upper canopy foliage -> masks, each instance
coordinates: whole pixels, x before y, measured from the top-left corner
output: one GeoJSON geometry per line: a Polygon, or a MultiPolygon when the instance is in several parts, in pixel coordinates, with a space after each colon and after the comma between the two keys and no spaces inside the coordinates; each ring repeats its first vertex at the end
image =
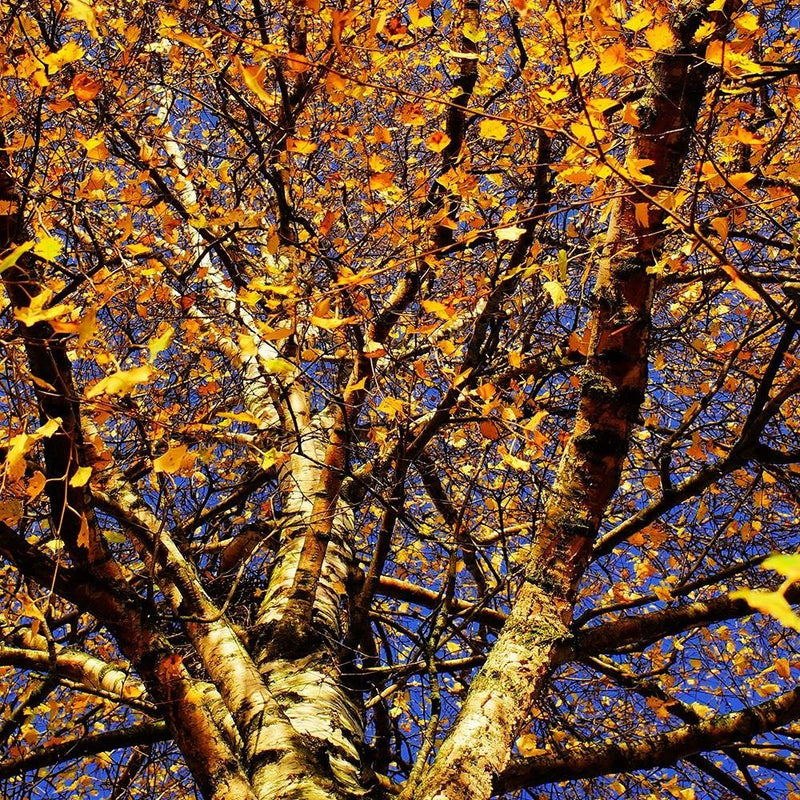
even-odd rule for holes
{"type": "MultiPolygon", "coordinates": [[[[800,492],[798,319],[800,164],[798,14],[789,2],[714,3],[538,0],[393,3],[261,2],[4,2],[0,3],[0,158],[0,272],[4,281],[0,407],[5,434],[0,525],[2,775],[6,797],[186,797],[189,783],[213,794],[186,743],[206,735],[187,708],[223,708],[207,730],[236,730],[231,746],[252,784],[251,752],[231,676],[215,659],[242,646],[277,696],[278,667],[324,652],[338,709],[366,722],[366,747],[341,719],[345,742],[322,738],[344,763],[358,749],[359,775],[331,766],[337,786],[420,785],[422,763],[436,755],[537,553],[540,586],[579,550],[537,549],[554,480],[573,467],[590,488],[569,502],[590,506],[596,481],[565,446],[583,433],[587,461],[606,463],[615,491],[586,566],[571,577],[575,623],[543,668],[553,676],[515,736],[514,761],[495,786],[559,797],[697,797],[791,797],[800,704],[790,693],[800,661],[792,632],[727,595],[744,585],[775,587],[759,564],[770,552],[798,550],[800,492]],[[632,374],[630,336],[649,353],[649,381],[634,398],[629,441],[587,423],[586,402],[607,402],[611,388],[592,360],[599,343],[632,374]],[[596,320],[613,301],[595,288],[599,273],[629,260],[648,277],[653,307],[596,320]],[[764,725],[730,731],[719,716],[766,702],[764,725]],[[702,722],[711,732],[685,746],[655,735],[702,722]],[[656,126],[671,105],[687,120],[685,142],[656,126]],[[634,748],[621,763],[601,749],[604,739],[634,748]],[[678,97],[660,96],[680,68],[688,76],[678,97]],[[682,103],[697,92],[696,122],[682,103]]],[[[302,712],[276,701],[307,744],[330,709],[307,699],[302,712]]]]}

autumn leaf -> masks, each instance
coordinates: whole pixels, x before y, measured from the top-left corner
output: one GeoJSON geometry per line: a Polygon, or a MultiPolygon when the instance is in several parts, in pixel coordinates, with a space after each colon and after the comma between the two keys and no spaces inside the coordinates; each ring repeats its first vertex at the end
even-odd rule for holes
{"type": "Polygon", "coordinates": [[[429,136],[426,140],[426,145],[429,150],[438,153],[445,149],[451,141],[449,136],[445,133],[441,131],[436,131],[429,136]]]}
{"type": "Polygon", "coordinates": [[[83,22],[93,37],[98,37],[98,20],[92,3],[85,0],[68,0],[66,12],[66,16],[71,19],[83,22]]]}
{"type": "Polygon", "coordinates": [[[287,360],[280,358],[272,358],[270,359],[265,359],[261,362],[264,368],[269,374],[286,376],[295,374],[297,370],[296,366],[287,360]]]}
{"type": "Polygon", "coordinates": [[[1,274],[11,267],[17,264],[22,255],[31,250],[35,245],[35,241],[30,241],[15,247],[6,255],[0,261],[0,274],[1,274]]]}
{"type": "Polygon", "coordinates": [[[110,395],[123,395],[131,393],[137,385],[150,381],[154,373],[150,365],[143,365],[127,370],[119,370],[99,381],[85,393],[88,400],[105,394],[110,395]]]}
{"type": "Polygon", "coordinates": [[[50,68],[54,73],[67,64],[80,60],[83,56],[85,52],[84,48],[76,42],[72,41],[67,43],[57,51],[44,56],[43,60],[50,68]]]}
{"type": "Polygon", "coordinates": [[[87,484],[92,473],[92,468],[89,466],[83,466],[77,468],[69,481],[69,485],[72,487],[77,488],[84,486],[87,484]]]}
{"type": "Polygon", "coordinates": [[[492,140],[502,140],[508,135],[508,129],[505,123],[499,120],[489,119],[483,119],[479,126],[479,133],[484,138],[492,140]]]}
{"type": "Polygon", "coordinates": [[[677,40],[671,26],[666,22],[662,22],[648,29],[645,34],[649,46],[656,52],[669,50],[676,46],[677,40]]]}
{"type": "Polygon", "coordinates": [[[60,254],[62,250],[62,242],[57,238],[49,236],[43,236],[36,241],[33,249],[35,254],[48,261],[54,261],[60,254]]]}
{"type": "Polygon", "coordinates": [[[762,300],[761,295],[745,280],[740,272],[732,265],[724,263],[719,266],[729,276],[731,285],[743,294],[750,299],[758,301],[762,300]]]}
{"type": "Polygon", "coordinates": [[[148,342],[148,348],[150,361],[153,362],[159,354],[168,349],[175,334],[174,328],[170,325],[164,323],[159,328],[160,333],[148,342]]]}
{"type": "Polygon", "coordinates": [[[51,290],[45,289],[32,299],[29,306],[15,309],[14,314],[15,319],[27,327],[31,327],[40,322],[51,321],[63,316],[72,310],[71,306],[60,304],[50,307],[46,307],[53,295],[51,290]]]}
{"type": "Polygon", "coordinates": [[[81,102],[88,102],[95,99],[99,94],[103,87],[102,82],[86,73],[79,73],[72,79],[72,90],[76,98],[81,102]]]}
{"type": "Polygon", "coordinates": [[[524,234],[526,229],[518,226],[511,225],[506,227],[500,228],[496,231],[496,235],[499,241],[516,241],[524,234]]]}
{"type": "Polygon", "coordinates": [[[775,618],[783,625],[800,632],[800,616],[792,608],[781,591],[773,591],[744,589],[731,592],[730,599],[742,599],[756,611],[775,618]]]}
{"type": "Polygon", "coordinates": [[[153,461],[153,468],[155,472],[160,473],[173,474],[179,471],[187,456],[189,451],[187,445],[177,445],[168,449],[165,453],[153,461]]]}
{"type": "Polygon", "coordinates": [[[567,296],[561,284],[557,281],[553,280],[543,282],[542,287],[548,294],[553,302],[554,306],[558,307],[564,304],[567,300],[567,296]]]}
{"type": "Polygon", "coordinates": [[[247,88],[261,100],[266,105],[271,106],[273,102],[273,96],[264,89],[264,82],[266,74],[266,68],[262,65],[245,65],[237,55],[234,62],[247,88]]]}

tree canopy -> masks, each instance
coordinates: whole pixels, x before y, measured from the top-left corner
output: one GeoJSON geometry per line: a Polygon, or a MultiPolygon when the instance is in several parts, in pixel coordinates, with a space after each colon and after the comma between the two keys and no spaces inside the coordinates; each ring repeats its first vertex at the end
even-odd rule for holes
{"type": "Polygon", "coordinates": [[[454,0],[450,1],[190,0],[0,0],[0,210],[2,485],[0,500],[0,777],[5,798],[162,798],[484,800],[489,797],[798,798],[800,699],[797,677],[800,581],[800,269],[800,15],[788,0],[454,0]]]}

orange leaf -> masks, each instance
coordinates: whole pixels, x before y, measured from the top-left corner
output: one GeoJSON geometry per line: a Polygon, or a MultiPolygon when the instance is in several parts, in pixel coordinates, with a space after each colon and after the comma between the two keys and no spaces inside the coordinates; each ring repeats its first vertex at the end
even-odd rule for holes
{"type": "Polygon", "coordinates": [[[721,264],[721,269],[729,276],[731,284],[744,295],[753,300],[762,300],[760,294],[751,286],[746,282],[736,268],[729,264],[721,264]]]}
{"type": "Polygon", "coordinates": [[[76,98],[81,102],[87,102],[96,98],[104,86],[101,81],[92,77],[86,73],[79,73],[73,78],[71,88],[76,98]]]}

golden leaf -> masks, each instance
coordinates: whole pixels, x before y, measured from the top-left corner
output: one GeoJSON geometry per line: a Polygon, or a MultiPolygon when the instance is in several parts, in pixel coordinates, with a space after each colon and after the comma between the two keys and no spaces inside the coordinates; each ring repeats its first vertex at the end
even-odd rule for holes
{"type": "Polygon", "coordinates": [[[93,37],[97,37],[98,33],[98,22],[96,14],[91,3],[84,0],[69,0],[66,16],[70,19],[83,22],[93,37]]]}
{"type": "Polygon", "coordinates": [[[491,119],[483,119],[479,126],[479,133],[484,138],[492,140],[502,140],[508,135],[508,128],[502,121],[491,119]]]}
{"type": "Polygon", "coordinates": [[[179,471],[188,453],[188,447],[185,445],[179,445],[174,447],[170,447],[165,453],[153,461],[153,468],[155,472],[160,473],[174,474],[179,471]]]}
{"type": "Polygon", "coordinates": [[[675,47],[677,41],[674,33],[670,25],[666,22],[662,22],[647,30],[645,34],[650,48],[655,51],[667,51],[675,47]]]}
{"type": "Polygon", "coordinates": [[[78,467],[68,483],[71,487],[78,488],[86,485],[92,473],[92,468],[89,466],[78,467]]]}
{"type": "Polygon", "coordinates": [[[501,228],[496,231],[496,236],[499,241],[517,241],[525,232],[525,228],[524,228],[513,225],[501,228]]]}
{"type": "Polygon", "coordinates": [[[567,301],[567,296],[562,286],[558,281],[551,280],[543,283],[542,286],[550,296],[554,306],[558,307],[567,301]]]}
{"type": "Polygon", "coordinates": [[[26,307],[15,309],[14,314],[15,319],[30,328],[38,322],[54,320],[71,311],[73,307],[67,305],[61,304],[48,308],[45,307],[52,297],[52,290],[45,289],[32,299],[30,305],[26,307]]]}
{"type": "Polygon", "coordinates": [[[22,255],[32,249],[35,243],[32,240],[16,247],[0,261],[0,274],[17,263],[22,255]]]}
{"type": "Polygon", "coordinates": [[[273,96],[264,90],[264,81],[266,73],[266,68],[262,65],[257,65],[247,66],[242,63],[238,56],[235,56],[234,61],[240,73],[247,88],[257,96],[260,100],[268,105],[273,105],[273,96]]]}
{"type": "Polygon", "coordinates": [[[148,348],[151,362],[156,358],[156,356],[168,348],[174,336],[174,328],[170,325],[163,323],[159,326],[160,334],[148,342],[148,348]]]}
{"type": "Polygon", "coordinates": [[[47,261],[52,261],[60,255],[62,248],[62,241],[48,235],[41,238],[37,241],[34,247],[34,253],[47,261]]]}
{"type": "Polygon", "coordinates": [[[72,90],[76,98],[81,102],[87,102],[96,98],[102,89],[103,85],[101,81],[96,79],[85,73],[80,73],[72,79],[72,90]]]}
{"type": "Polygon", "coordinates": [[[153,375],[153,369],[148,365],[143,365],[127,370],[119,370],[101,380],[86,392],[86,398],[92,399],[103,394],[112,395],[122,395],[130,393],[138,384],[147,383],[153,375]]]}
{"type": "Polygon", "coordinates": [[[426,140],[426,147],[433,152],[438,153],[445,149],[450,142],[450,137],[445,133],[441,131],[434,131],[426,140]]]}
{"type": "Polygon", "coordinates": [[[730,264],[720,264],[721,269],[729,276],[731,284],[740,292],[750,299],[755,300],[762,300],[760,294],[744,280],[742,276],[737,269],[730,264]]]}

